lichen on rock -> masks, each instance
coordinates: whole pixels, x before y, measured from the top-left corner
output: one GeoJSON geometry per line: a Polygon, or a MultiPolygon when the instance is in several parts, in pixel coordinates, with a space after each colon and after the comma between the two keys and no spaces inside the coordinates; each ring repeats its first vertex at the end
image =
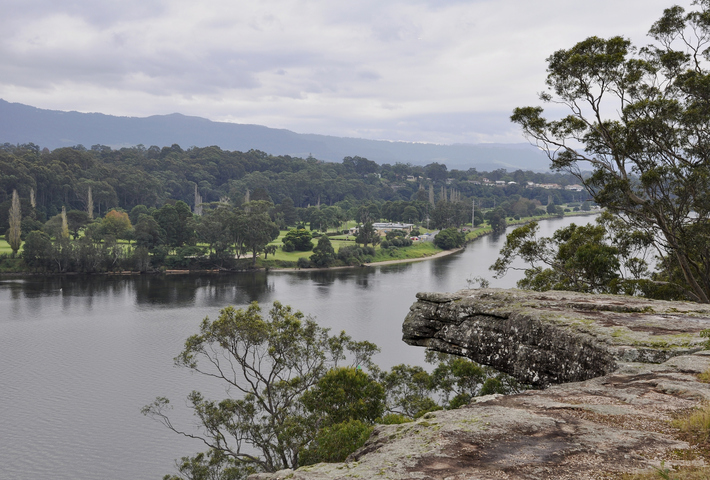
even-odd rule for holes
{"type": "Polygon", "coordinates": [[[706,340],[698,332],[710,327],[710,307],[692,303],[651,301],[640,298],[555,292],[483,289],[446,293],[420,293],[402,325],[406,343],[464,356],[507,372],[522,381],[548,388],[511,395],[493,395],[475,399],[471,405],[455,410],[432,412],[414,422],[400,425],[378,425],[365,445],[343,463],[323,464],[252,477],[260,479],[316,480],[361,478],[412,479],[575,479],[620,478],[621,473],[652,470],[668,459],[677,465],[707,467],[704,455],[680,437],[669,420],[710,399],[710,384],[698,381],[698,374],[710,369],[710,351],[704,350],[706,340]]]}
{"type": "Polygon", "coordinates": [[[609,295],[589,295],[572,292],[539,292],[516,290],[482,289],[460,291],[454,294],[419,293],[403,324],[403,340],[410,345],[424,346],[432,350],[464,356],[479,363],[491,366],[516,378],[521,382],[537,386],[585,380],[607,374],[617,369],[619,362],[662,363],[671,357],[703,350],[705,341],[697,335],[702,329],[710,327],[710,308],[693,303],[652,301],[640,298],[609,295]]]}

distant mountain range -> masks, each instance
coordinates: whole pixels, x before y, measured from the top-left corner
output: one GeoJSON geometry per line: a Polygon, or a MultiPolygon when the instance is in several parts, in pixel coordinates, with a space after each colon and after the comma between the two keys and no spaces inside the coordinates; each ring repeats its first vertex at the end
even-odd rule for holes
{"type": "Polygon", "coordinates": [[[304,158],[310,155],[318,159],[337,162],[348,156],[361,156],[381,164],[398,162],[424,165],[434,162],[445,163],[449,169],[462,169],[477,168],[480,172],[497,169],[546,171],[549,167],[549,159],[530,144],[461,144],[445,145],[382,141],[311,134],[300,134],[284,129],[277,129],[256,125],[215,122],[199,117],[176,114],[142,117],[123,117],[92,113],[67,112],[41,109],[0,99],[0,143],[22,144],[31,142],[52,149],[82,144],[87,147],[98,144],[117,148],[142,144],[146,146],[156,145],[160,147],[177,144],[184,148],[216,145],[225,150],[247,151],[254,149],[277,155],[287,155],[304,158]]]}

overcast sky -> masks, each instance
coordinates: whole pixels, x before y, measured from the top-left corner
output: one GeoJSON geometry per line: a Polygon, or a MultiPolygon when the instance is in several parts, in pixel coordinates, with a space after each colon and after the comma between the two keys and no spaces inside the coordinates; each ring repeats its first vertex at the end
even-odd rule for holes
{"type": "MultiPolygon", "coordinates": [[[[588,3],[569,0],[407,0],[308,1],[288,0],[71,0],[4,0],[0,22],[0,98],[43,108],[139,117],[177,112],[222,121],[257,124],[299,132],[377,139],[441,143],[525,142],[518,129],[507,121],[513,107],[537,103],[537,93],[544,88],[546,57],[589,36],[624,36],[645,45],[648,28],[672,2],[657,0],[596,0],[588,3]]],[[[674,2],[690,9],[690,0],[674,2]]]]}

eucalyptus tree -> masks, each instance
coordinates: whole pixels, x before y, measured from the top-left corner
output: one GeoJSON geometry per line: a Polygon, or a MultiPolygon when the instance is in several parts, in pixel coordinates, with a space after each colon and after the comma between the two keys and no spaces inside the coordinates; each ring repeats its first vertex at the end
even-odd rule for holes
{"type": "Polygon", "coordinates": [[[230,397],[214,402],[195,390],[188,397],[188,404],[196,416],[198,427],[194,429],[172,423],[170,412],[172,406],[168,398],[160,397],[143,409],[143,413],[157,420],[171,430],[187,437],[201,440],[208,450],[193,457],[185,457],[177,464],[181,476],[165,476],[170,479],[240,479],[251,473],[262,471],[271,472],[302,465],[301,455],[314,439],[322,424],[330,425],[351,420],[354,415],[372,422],[383,410],[381,387],[367,380],[367,375],[354,369],[358,365],[374,369],[371,357],[380,350],[370,342],[356,342],[344,333],[332,335],[312,319],[275,301],[267,316],[263,315],[256,301],[245,309],[224,308],[216,320],[204,319],[197,334],[187,338],[183,351],[174,359],[176,365],[221,382],[229,387],[230,397]],[[368,387],[360,393],[353,391],[342,397],[339,385],[354,378],[360,380],[359,384],[368,387]],[[346,354],[351,360],[350,369],[342,371],[332,369],[345,366],[346,354]],[[365,399],[362,393],[372,393],[365,399]]]}
{"type": "Polygon", "coordinates": [[[679,6],[668,8],[649,31],[653,44],[640,48],[633,46],[629,40],[618,36],[607,39],[591,37],[567,49],[557,51],[548,58],[547,90],[539,95],[542,102],[565,109],[568,115],[555,119],[546,118],[540,105],[515,109],[511,119],[520,125],[528,138],[546,151],[554,169],[571,173],[582,183],[596,202],[627,221],[630,228],[645,230],[655,241],[667,279],[681,285],[690,299],[705,303],[710,302],[710,115],[710,0],[697,0],[695,10],[687,12],[679,6]],[[590,168],[592,175],[582,175],[590,168]]]}

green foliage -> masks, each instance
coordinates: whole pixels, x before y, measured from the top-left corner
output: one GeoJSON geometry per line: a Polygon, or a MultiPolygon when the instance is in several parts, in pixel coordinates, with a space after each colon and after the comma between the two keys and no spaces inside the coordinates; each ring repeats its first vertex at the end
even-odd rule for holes
{"type": "Polygon", "coordinates": [[[536,144],[545,148],[554,169],[574,175],[596,202],[627,223],[629,231],[641,231],[649,237],[660,255],[661,276],[683,288],[687,297],[706,303],[710,301],[710,204],[707,200],[710,183],[709,149],[706,136],[696,133],[710,123],[710,75],[708,51],[705,44],[710,33],[710,2],[693,2],[695,10],[687,12],[681,7],[666,8],[663,15],[649,30],[655,44],[638,49],[623,37],[600,38],[592,36],[568,49],[558,50],[547,59],[547,91],[539,96],[543,102],[567,107],[570,114],[558,120],[547,120],[541,107],[516,108],[511,117],[536,144]],[[581,173],[591,168],[591,176],[581,173]]]}
{"type": "Polygon", "coordinates": [[[305,229],[291,229],[286,235],[283,240],[284,250],[287,251],[311,251],[313,248],[312,237],[311,232],[305,229]]]}
{"type": "Polygon", "coordinates": [[[411,422],[412,420],[411,418],[401,414],[391,413],[387,413],[377,422],[386,425],[393,425],[407,423],[411,422]]]}
{"type": "Polygon", "coordinates": [[[28,234],[23,247],[22,256],[26,264],[32,269],[41,271],[49,268],[51,263],[52,251],[53,246],[50,237],[45,232],[33,231],[28,234]]]}
{"type": "Polygon", "coordinates": [[[524,278],[517,283],[519,288],[541,291],[550,290],[568,290],[592,293],[632,294],[658,298],[678,297],[680,292],[666,282],[654,281],[645,258],[647,250],[653,241],[646,232],[629,230],[620,219],[607,213],[599,217],[595,225],[578,226],[574,224],[559,230],[550,238],[537,238],[538,224],[533,222],[517,228],[508,235],[500,257],[490,268],[496,272],[495,277],[501,277],[506,273],[516,259],[521,259],[527,266],[524,278]]]}
{"type": "Polygon", "coordinates": [[[399,365],[386,372],[375,366],[371,359],[379,350],[376,345],[366,341],[356,342],[344,332],[333,336],[313,320],[276,302],[265,318],[256,302],[245,309],[224,308],[216,321],[203,320],[199,334],[187,338],[183,351],[174,359],[177,365],[223,382],[232,394],[221,401],[209,400],[196,390],[189,394],[188,403],[200,423],[195,430],[184,430],[170,421],[171,402],[161,396],[141,411],[178,434],[202,440],[209,448],[206,452],[183,458],[177,464],[181,477],[165,476],[169,478],[237,480],[256,472],[269,472],[321,462],[342,461],[366,442],[375,423],[396,424],[408,422],[431,411],[462,406],[477,394],[519,392],[520,386],[508,377],[464,359],[441,354],[427,353],[427,361],[437,365],[432,374],[420,367],[399,365]]]}
{"type": "Polygon", "coordinates": [[[162,480],[242,480],[246,478],[251,474],[256,473],[255,469],[247,463],[233,459],[218,450],[211,450],[205,453],[199,453],[193,457],[182,457],[180,461],[176,463],[180,475],[165,475],[162,480]]]}
{"type": "Polygon", "coordinates": [[[260,307],[255,302],[246,309],[224,308],[215,322],[205,318],[200,327],[200,333],[187,338],[184,349],[175,360],[177,365],[226,383],[238,396],[212,402],[195,390],[188,397],[188,402],[203,426],[194,433],[179,429],[169,419],[170,401],[164,397],[143,408],[143,413],[154,418],[177,433],[202,440],[210,448],[205,454],[184,458],[181,464],[188,473],[193,470],[207,471],[216,478],[232,478],[225,475],[232,469],[241,475],[245,470],[273,472],[285,468],[297,468],[300,464],[299,455],[308,450],[314,459],[321,455],[341,455],[356,438],[364,437],[364,431],[352,423],[336,427],[340,421],[349,422],[351,414],[371,418],[381,412],[381,388],[364,373],[353,368],[336,370],[326,375],[350,354],[358,364],[371,365],[371,356],[379,350],[369,342],[355,342],[344,333],[334,336],[301,313],[275,302],[267,317],[262,316],[260,307]],[[325,439],[333,437],[344,439],[341,445],[314,444],[313,451],[309,449],[315,438],[325,439]],[[356,391],[350,381],[362,387],[365,391],[356,391]],[[325,425],[332,429],[320,431],[325,425]]]}
{"type": "Polygon", "coordinates": [[[433,400],[432,377],[423,367],[406,365],[396,365],[388,372],[383,372],[380,376],[380,381],[384,387],[387,396],[388,412],[415,418],[429,411],[442,408],[433,400]]]}
{"type": "Polygon", "coordinates": [[[68,225],[68,229],[74,238],[77,238],[80,230],[90,223],[89,213],[81,210],[71,210],[66,213],[68,225]]]}
{"type": "Polygon", "coordinates": [[[352,453],[364,445],[374,429],[373,426],[358,420],[348,420],[348,421],[325,427],[319,430],[312,443],[300,453],[301,465],[309,465],[322,462],[343,462],[352,453]]]}
{"type": "Polygon", "coordinates": [[[369,424],[373,423],[384,413],[386,397],[382,386],[361,369],[352,367],[343,367],[330,370],[324,375],[313,388],[304,394],[302,398],[303,404],[309,412],[317,413],[320,417],[319,422],[324,425],[331,425],[346,422],[353,419],[361,420],[369,424]]]}
{"type": "Polygon", "coordinates": [[[443,229],[458,227],[465,224],[471,220],[471,207],[470,202],[464,202],[460,201],[452,202],[440,200],[431,212],[431,218],[434,228],[443,229]]]}
{"type": "Polygon", "coordinates": [[[195,223],[191,222],[192,213],[185,202],[179,201],[172,205],[167,203],[161,208],[153,212],[152,216],[156,221],[161,229],[164,233],[164,243],[170,246],[177,247],[193,242],[195,235],[193,224],[195,223]]]}
{"type": "Polygon", "coordinates": [[[256,212],[250,211],[243,215],[238,216],[235,228],[238,241],[237,249],[242,246],[247,250],[252,252],[252,265],[256,265],[256,258],[258,253],[262,251],[267,244],[278,237],[279,233],[278,227],[271,220],[267,213],[256,212]]]}
{"type": "Polygon", "coordinates": [[[160,226],[153,216],[145,214],[140,214],[138,222],[135,226],[134,231],[134,238],[137,246],[150,250],[165,243],[166,239],[166,233],[160,226]]]}
{"type": "Polygon", "coordinates": [[[359,227],[357,235],[355,240],[357,244],[362,244],[365,248],[368,244],[377,245],[380,241],[380,237],[376,230],[375,230],[371,221],[367,221],[359,227]]]}
{"type": "Polygon", "coordinates": [[[462,247],[465,243],[465,235],[457,230],[456,228],[446,228],[448,229],[441,230],[435,237],[433,241],[437,247],[447,250],[462,247]]]}
{"type": "Polygon", "coordinates": [[[373,247],[360,247],[353,245],[340,246],[336,257],[345,264],[348,265],[357,265],[371,261],[375,254],[375,251],[373,247]]]}
{"type": "Polygon", "coordinates": [[[317,246],[313,250],[313,254],[310,258],[311,263],[318,267],[330,267],[335,261],[335,252],[330,240],[326,235],[319,238],[317,246]]]}
{"type": "Polygon", "coordinates": [[[129,217],[127,213],[115,210],[111,210],[106,214],[101,223],[100,231],[103,236],[111,236],[115,238],[124,238],[127,234],[133,230],[129,217]]]}
{"type": "Polygon", "coordinates": [[[498,208],[500,209],[493,210],[488,217],[489,222],[491,226],[493,233],[498,234],[504,233],[507,227],[505,212],[502,208],[498,208]]]}

